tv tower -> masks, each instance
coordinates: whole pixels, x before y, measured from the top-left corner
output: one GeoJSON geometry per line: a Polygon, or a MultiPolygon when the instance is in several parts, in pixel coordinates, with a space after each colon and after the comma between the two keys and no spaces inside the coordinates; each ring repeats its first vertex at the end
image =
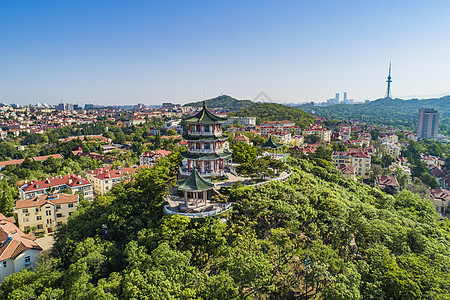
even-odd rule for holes
{"type": "Polygon", "coordinates": [[[392,81],[391,78],[391,63],[390,61],[389,68],[389,74],[387,78],[387,89],[385,98],[390,99],[392,99],[391,88],[390,86],[392,81]]]}

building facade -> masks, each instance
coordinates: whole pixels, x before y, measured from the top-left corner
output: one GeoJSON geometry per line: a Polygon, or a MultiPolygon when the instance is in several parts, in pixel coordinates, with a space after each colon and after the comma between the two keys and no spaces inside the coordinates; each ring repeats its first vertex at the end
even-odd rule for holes
{"type": "Polygon", "coordinates": [[[57,193],[58,192],[65,189],[69,189],[73,194],[77,192],[83,195],[85,199],[92,200],[93,198],[93,187],[91,183],[86,179],[73,174],[67,175],[54,177],[39,181],[34,180],[19,187],[19,194],[21,200],[26,200],[31,199],[37,196],[46,194],[48,191],[57,193]]]}
{"type": "Polygon", "coordinates": [[[432,139],[437,138],[438,134],[439,126],[439,119],[440,115],[437,110],[424,108],[419,109],[418,121],[417,136],[419,140],[424,138],[428,139],[432,139]]]}
{"type": "Polygon", "coordinates": [[[123,168],[116,170],[106,170],[101,168],[90,172],[94,175],[91,180],[93,187],[94,193],[98,195],[104,194],[111,190],[113,186],[119,183],[129,179],[140,170],[134,167],[128,168],[123,168]]]}
{"type": "Polygon", "coordinates": [[[55,231],[57,226],[67,223],[68,218],[75,210],[76,212],[79,202],[79,194],[68,194],[60,193],[56,194],[41,195],[27,200],[17,200],[15,208],[18,216],[19,228],[24,231],[31,230],[37,233],[50,233],[55,231]]]}

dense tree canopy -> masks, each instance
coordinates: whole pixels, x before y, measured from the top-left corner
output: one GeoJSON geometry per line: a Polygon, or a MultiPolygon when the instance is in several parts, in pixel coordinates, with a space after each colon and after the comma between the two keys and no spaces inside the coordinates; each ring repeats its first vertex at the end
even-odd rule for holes
{"type": "Polygon", "coordinates": [[[227,191],[230,202],[235,202],[233,212],[227,219],[192,220],[181,216],[163,216],[164,195],[173,183],[180,158],[178,154],[159,160],[154,168],[142,170],[132,182],[116,185],[111,192],[91,202],[84,202],[77,212],[70,217],[67,225],[57,231],[55,247],[35,271],[23,270],[8,277],[0,287],[0,297],[7,299],[169,299],[284,299],[303,297],[307,288],[309,297],[329,299],[450,299],[450,273],[448,269],[450,256],[450,226],[448,220],[438,222],[432,204],[406,190],[394,197],[378,190],[346,179],[331,166],[319,166],[320,158],[310,160],[290,158],[293,173],[286,183],[274,182],[258,187],[236,185],[227,191]],[[306,283],[304,262],[310,259],[310,268],[306,283]]]}

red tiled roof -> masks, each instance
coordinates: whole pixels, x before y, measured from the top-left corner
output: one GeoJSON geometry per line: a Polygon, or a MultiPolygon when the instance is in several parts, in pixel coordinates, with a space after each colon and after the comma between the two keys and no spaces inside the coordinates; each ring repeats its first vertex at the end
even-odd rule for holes
{"type": "Polygon", "coordinates": [[[438,188],[440,189],[430,189],[430,193],[434,196],[432,197],[445,201],[450,201],[450,191],[444,189],[438,188]]]}
{"type": "Polygon", "coordinates": [[[381,187],[399,187],[399,185],[396,178],[395,177],[387,176],[382,176],[377,178],[378,184],[381,187]]]}
{"type": "Polygon", "coordinates": [[[101,180],[118,178],[125,176],[126,176],[137,173],[139,171],[138,168],[134,168],[132,167],[130,168],[125,168],[118,170],[112,170],[98,174],[98,175],[94,177],[101,180]]]}
{"type": "Polygon", "coordinates": [[[45,180],[37,181],[31,181],[19,187],[25,192],[28,192],[36,190],[40,190],[49,188],[54,187],[58,187],[64,185],[71,187],[88,185],[92,184],[88,180],[78,176],[74,174],[62,176],[59,177],[49,178],[45,180]]]}
{"type": "Polygon", "coordinates": [[[12,222],[7,218],[4,215],[0,214],[0,261],[8,259],[15,259],[19,254],[28,249],[33,249],[39,251],[43,249],[34,241],[34,235],[25,234],[12,222]]]}

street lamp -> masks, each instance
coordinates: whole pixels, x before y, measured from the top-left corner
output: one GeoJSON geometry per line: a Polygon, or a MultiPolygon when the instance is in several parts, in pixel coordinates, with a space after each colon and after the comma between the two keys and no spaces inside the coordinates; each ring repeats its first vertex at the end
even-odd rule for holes
{"type": "Polygon", "coordinates": [[[305,267],[306,274],[305,279],[305,285],[306,299],[308,299],[308,294],[307,281],[308,273],[310,266],[310,261],[311,263],[310,259],[305,259],[304,263],[305,267]]]}

